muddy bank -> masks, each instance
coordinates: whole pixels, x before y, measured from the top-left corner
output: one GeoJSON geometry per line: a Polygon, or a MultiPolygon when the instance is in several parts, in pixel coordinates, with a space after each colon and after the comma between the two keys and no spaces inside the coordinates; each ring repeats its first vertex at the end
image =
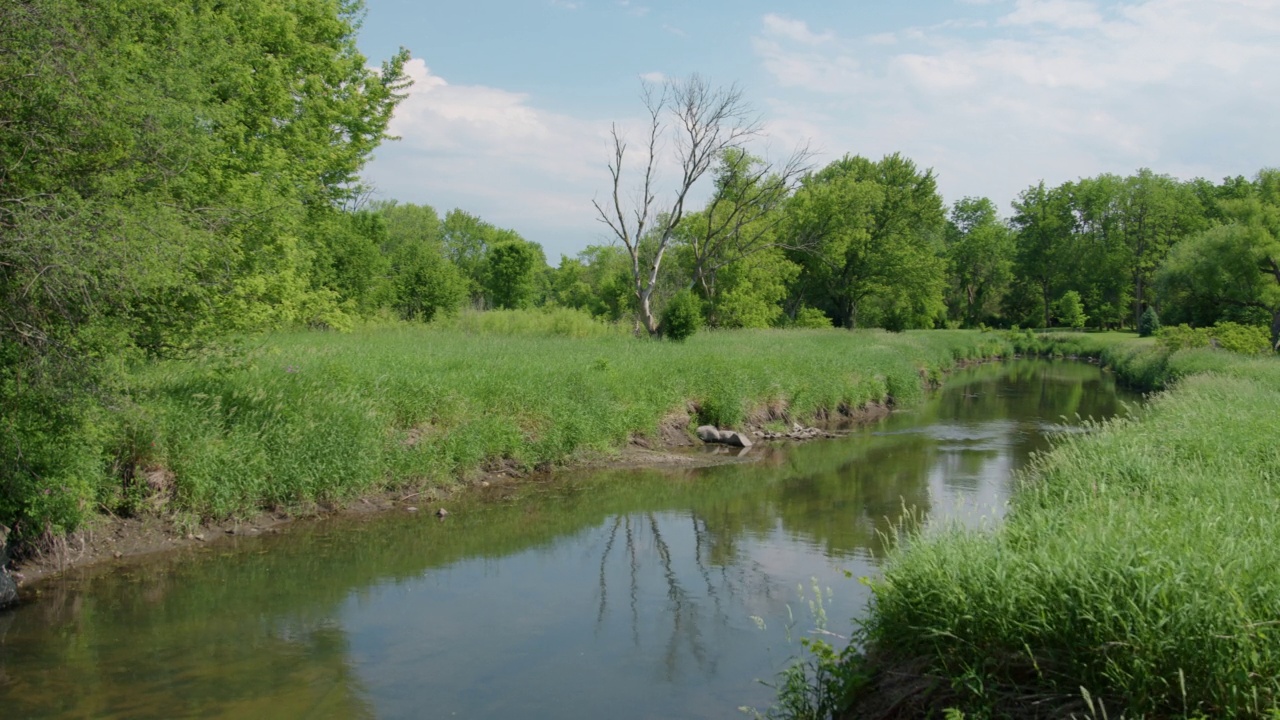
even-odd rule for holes
{"type": "MultiPolygon", "coordinates": [[[[349,500],[268,510],[252,516],[191,524],[170,516],[121,517],[103,514],[93,525],[66,536],[47,538],[12,562],[12,575],[22,597],[38,587],[39,582],[66,571],[129,562],[146,556],[213,544],[233,538],[286,532],[291,525],[382,512],[437,513],[465,493],[501,500],[505,489],[521,483],[550,480],[559,473],[596,469],[693,468],[755,461],[749,449],[704,444],[689,433],[690,417],[682,412],[663,421],[656,437],[637,436],[615,453],[582,458],[561,468],[525,470],[509,462],[493,461],[480,472],[452,485],[377,491],[349,500]]],[[[768,429],[768,423],[779,424],[786,415],[784,409],[755,412],[743,430],[759,443],[774,444],[839,437],[862,425],[878,421],[892,412],[889,404],[878,403],[855,409],[842,408],[835,414],[814,419],[820,428],[804,427],[800,431],[768,429]]]]}

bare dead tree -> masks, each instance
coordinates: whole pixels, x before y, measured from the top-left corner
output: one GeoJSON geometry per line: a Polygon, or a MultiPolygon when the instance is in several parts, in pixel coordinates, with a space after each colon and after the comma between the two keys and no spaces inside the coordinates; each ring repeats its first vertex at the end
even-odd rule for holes
{"type": "MultiPolygon", "coordinates": [[[[637,197],[625,198],[623,165],[628,156],[628,145],[616,123],[611,132],[613,157],[608,166],[612,182],[611,197],[606,201],[592,200],[600,219],[626,248],[631,260],[631,271],[641,321],[651,337],[661,333],[652,302],[665,253],[687,215],[686,204],[695,185],[727,150],[740,149],[751,139],[760,135],[761,127],[737,85],[715,89],[702,77],[695,75],[684,81],[669,81],[658,87],[646,83],[642,93],[648,121],[641,160],[643,167],[637,197]],[[680,176],[667,202],[658,203],[658,173],[667,134],[673,135],[672,152],[680,176]],[[641,249],[647,231],[655,239],[656,247],[641,249]]],[[[731,222],[721,232],[736,226],[731,222]]],[[[769,168],[764,176],[773,174],[769,168]]]]}

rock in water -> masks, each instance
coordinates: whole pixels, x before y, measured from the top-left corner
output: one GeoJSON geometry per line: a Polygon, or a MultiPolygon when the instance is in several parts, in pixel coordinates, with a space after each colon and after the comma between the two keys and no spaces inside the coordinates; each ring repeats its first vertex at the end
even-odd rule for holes
{"type": "Polygon", "coordinates": [[[716,427],[708,425],[697,427],[696,434],[700,439],[707,443],[721,442],[721,433],[716,427]]]}
{"type": "Polygon", "coordinates": [[[734,431],[723,431],[719,433],[721,442],[727,445],[744,448],[750,448],[753,444],[751,440],[746,434],[734,431]]]}

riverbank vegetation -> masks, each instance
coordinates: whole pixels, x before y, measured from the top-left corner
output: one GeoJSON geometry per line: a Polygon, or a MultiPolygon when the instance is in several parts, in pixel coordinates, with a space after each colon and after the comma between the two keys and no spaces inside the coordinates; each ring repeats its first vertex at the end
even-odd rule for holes
{"type": "Polygon", "coordinates": [[[1204,349],[1181,350],[1106,336],[1079,335],[1039,338],[1059,351],[1103,357],[1120,378],[1143,388],[1169,388],[1129,416],[1097,425],[1088,434],[1064,436],[1026,472],[1004,523],[992,530],[902,531],[882,579],[872,581],[874,600],[859,643],[840,654],[824,646],[786,679],[783,708],[795,716],[921,716],[959,710],[967,717],[1121,717],[1263,717],[1280,707],[1280,645],[1271,627],[1280,612],[1280,587],[1274,574],[1280,491],[1275,481],[1280,458],[1275,441],[1280,422],[1273,410],[1280,398],[1280,365],[1274,358],[1204,349]]]}
{"type": "Polygon", "coordinates": [[[640,342],[621,332],[582,338],[577,329],[599,327],[583,315],[570,325],[561,312],[547,315],[543,326],[519,312],[484,314],[491,331],[395,325],[330,336],[304,331],[269,336],[251,349],[199,358],[150,363],[125,377],[114,407],[99,409],[80,445],[62,448],[63,473],[56,484],[46,482],[5,498],[5,513],[29,523],[74,530],[99,510],[129,514],[151,509],[209,518],[347,497],[404,486],[444,486],[485,469],[526,471],[609,453],[635,439],[661,446],[665,432],[687,439],[688,426],[704,423],[726,426],[840,415],[874,403],[912,403],[922,396],[924,385],[960,361],[1007,354],[1008,344],[1001,336],[957,331],[902,334],[882,332],[792,331],[781,346],[769,330],[699,334],[683,344],[640,342]]]}

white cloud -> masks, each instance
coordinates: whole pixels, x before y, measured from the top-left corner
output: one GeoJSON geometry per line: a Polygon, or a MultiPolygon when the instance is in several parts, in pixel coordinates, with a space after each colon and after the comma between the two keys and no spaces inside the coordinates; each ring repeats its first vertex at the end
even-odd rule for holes
{"type": "Polygon", "coordinates": [[[402,138],[381,148],[365,174],[382,196],[434,206],[441,214],[457,205],[503,227],[510,227],[543,244],[552,262],[561,251],[572,254],[580,247],[600,240],[590,202],[606,173],[608,124],[590,122],[536,108],[527,95],[481,86],[453,85],[431,72],[422,59],[412,59],[405,68],[414,84],[392,119],[388,132],[402,138]]]}
{"type": "Polygon", "coordinates": [[[766,14],[763,19],[766,34],[772,35],[805,45],[815,46],[824,44],[836,38],[834,33],[828,32],[819,34],[811,31],[807,23],[803,21],[791,19],[775,14],[766,14]]]}
{"type": "Polygon", "coordinates": [[[1072,29],[1095,28],[1103,22],[1095,3],[1078,0],[1017,0],[1014,11],[1000,18],[1000,25],[1033,25],[1042,24],[1063,29],[1072,29]]]}
{"type": "Polygon", "coordinates": [[[901,28],[892,36],[844,37],[814,30],[804,23],[766,14],[752,48],[777,86],[769,103],[776,110],[771,125],[812,128],[816,144],[837,154],[846,151],[868,155],[899,151],[939,171],[940,185],[951,201],[963,194],[987,194],[1003,205],[1017,192],[1040,179],[1057,182],[1106,171],[1127,173],[1144,166],[1182,176],[1203,175],[1215,179],[1280,163],[1280,143],[1272,121],[1280,111],[1280,0],[1147,0],[1106,6],[1072,0],[1019,0],[1010,6],[991,6],[997,23],[985,30],[960,29],[945,23],[926,28],[901,28]]]}

